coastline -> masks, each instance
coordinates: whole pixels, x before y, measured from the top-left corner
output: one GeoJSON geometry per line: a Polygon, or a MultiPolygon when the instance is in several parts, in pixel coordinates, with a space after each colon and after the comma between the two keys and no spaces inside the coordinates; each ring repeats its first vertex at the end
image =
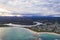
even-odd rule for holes
{"type": "MultiPolygon", "coordinates": [[[[30,32],[34,35],[45,34],[51,34],[60,36],[60,34],[55,33],[51,32],[37,32],[26,28],[22,28],[25,29],[30,32]]],[[[6,34],[6,30],[9,29],[9,28],[4,27],[6,28],[0,27],[0,37],[4,36],[6,34]]],[[[15,28],[20,28],[18,27],[12,27],[15,28]]]]}
{"type": "Polygon", "coordinates": [[[60,36],[60,34],[51,32],[36,32],[29,29],[26,29],[29,31],[33,33],[34,34],[51,34],[60,36]]]}

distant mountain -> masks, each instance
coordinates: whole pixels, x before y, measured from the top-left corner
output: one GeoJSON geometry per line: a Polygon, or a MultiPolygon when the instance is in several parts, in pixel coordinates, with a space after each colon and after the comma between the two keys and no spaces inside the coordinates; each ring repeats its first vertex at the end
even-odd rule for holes
{"type": "Polygon", "coordinates": [[[16,24],[29,25],[33,25],[34,23],[32,22],[49,22],[53,23],[57,21],[58,22],[60,23],[60,17],[54,17],[53,15],[45,16],[36,15],[34,14],[35,15],[31,14],[30,15],[28,14],[29,15],[24,14],[23,16],[21,13],[22,17],[20,16],[0,16],[0,24],[3,24],[8,23],[6,24],[11,23],[16,24]]]}
{"type": "Polygon", "coordinates": [[[31,18],[23,17],[11,16],[0,16],[0,24],[6,24],[10,23],[17,24],[28,25],[32,25],[33,24],[33,20],[31,18]]]}
{"type": "Polygon", "coordinates": [[[50,17],[60,17],[60,14],[54,14],[52,15],[47,15],[50,17]]]}

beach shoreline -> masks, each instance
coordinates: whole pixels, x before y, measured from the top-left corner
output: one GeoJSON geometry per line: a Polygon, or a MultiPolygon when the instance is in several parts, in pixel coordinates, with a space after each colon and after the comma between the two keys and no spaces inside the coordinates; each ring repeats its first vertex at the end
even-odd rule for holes
{"type": "Polygon", "coordinates": [[[51,34],[60,36],[60,34],[51,32],[36,32],[29,29],[26,30],[28,30],[34,34],[51,34]]]}
{"type": "MultiPolygon", "coordinates": [[[[60,36],[60,34],[51,32],[37,32],[26,28],[22,28],[20,29],[25,29],[29,31],[30,32],[35,35],[44,34],[51,34],[60,36]]],[[[7,27],[9,28],[3,27],[5,28],[1,27],[0,30],[0,36],[1,36],[7,32],[5,31],[11,28],[11,27],[7,27]]],[[[20,28],[18,27],[12,27],[13,28],[20,28]]]]}

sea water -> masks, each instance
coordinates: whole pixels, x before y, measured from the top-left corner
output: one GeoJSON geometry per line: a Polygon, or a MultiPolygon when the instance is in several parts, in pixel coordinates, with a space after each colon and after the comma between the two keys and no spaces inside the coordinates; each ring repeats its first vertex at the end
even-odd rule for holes
{"type": "Polygon", "coordinates": [[[50,34],[40,34],[40,38],[43,40],[60,40],[60,35],[50,34]]]}
{"type": "Polygon", "coordinates": [[[34,38],[33,34],[24,28],[19,28],[15,27],[17,28],[11,28],[8,30],[6,30],[7,32],[2,39],[5,40],[34,40],[35,36],[34,38]]]}
{"type": "Polygon", "coordinates": [[[9,27],[5,28],[8,29],[4,31],[6,31],[5,35],[2,35],[4,36],[0,39],[5,40],[35,40],[36,39],[37,40],[36,38],[40,38],[38,40],[56,40],[60,40],[60,36],[59,35],[47,34],[37,34],[39,35],[35,34],[38,36],[34,36],[34,34],[26,29],[27,28],[23,28],[13,27],[9,27]]]}

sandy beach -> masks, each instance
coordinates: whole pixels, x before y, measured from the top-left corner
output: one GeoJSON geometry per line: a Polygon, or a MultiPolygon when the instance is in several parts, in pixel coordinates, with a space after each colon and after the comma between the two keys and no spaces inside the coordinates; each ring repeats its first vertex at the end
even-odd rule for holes
{"type": "Polygon", "coordinates": [[[51,34],[60,36],[60,34],[55,33],[51,32],[36,32],[29,29],[26,30],[28,30],[34,34],[51,34]]]}

